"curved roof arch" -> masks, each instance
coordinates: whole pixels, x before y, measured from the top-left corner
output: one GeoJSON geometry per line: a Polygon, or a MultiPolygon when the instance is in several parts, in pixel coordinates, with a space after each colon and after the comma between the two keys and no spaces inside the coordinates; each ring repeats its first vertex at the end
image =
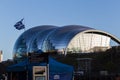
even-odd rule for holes
{"type": "Polygon", "coordinates": [[[98,30],[85,30],[87,31],[83,31],[83,33],[94,33],[99,34],[110,37],[110,38],[119,44],[120,44],[120,39],[119,39],[115,36],[107,32],[98,30]]]}
{"type": "Polygon", "coordinates": [[[80,34],[87,33],[91,33],[98,34],[110,37],[110,38],[119,44],[120,44],[120,39],[119,39],[113,35],[104,31],[92,29],[86,29],[88,30],[84,30],[80,32],[76,33],[77,34],[73,36],[67,44],[66,48],[65,49],[65,56],[67,52],[67,48],[69,44],[76,35],[80,33],[80,34]]]}
{"type": "Polygon", "coordinates": [[[37,35],[41,32],[41,33],[47,30],[51,29],[56,28],[56,26],[48,25],[44,25],[40,26],[37,26],[29,29],[22,33],[16,41],[14,46],[13,53],[14,53],[18,52],[16,53],[22,52],[17,49],[22,46],[24,46],[21,48],[25,48],[24,52],[28,53],[28,52],[30,49],[31,43],[33,42],[34,38],[36,38],[37,35]]]}
{"type": "Polygon", "coordinates": [[[77,33],[88,30],[92,30],[94,28],[84,27],[86,26],[74,25],[67,25],[69,26],[65,26],[57,28],[49,37],[48,40],[50,40],[50,41],[53,45],[54,47],[55,45],[55,49],[66,48],[66,46],[69,42],[77,33]]]}

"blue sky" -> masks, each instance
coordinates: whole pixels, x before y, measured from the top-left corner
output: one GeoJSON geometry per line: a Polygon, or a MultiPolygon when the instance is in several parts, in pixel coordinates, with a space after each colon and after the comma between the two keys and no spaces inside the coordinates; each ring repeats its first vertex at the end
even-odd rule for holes
{"type": "Polygon", "coordinates": [[[120,38],[120,0],[0,0],[0,42],[0,50],[3,50],[3,60],[11,59],[12,57],[12,53],[14,44],[16,40],[19,36],[21,34],[25,31],[23,30],[16,30],[13,26],[15,23],[23,18],[24,18],[24,22],[26,26],[26,30],[32,27],[42,25],[54,25],[58,26],[71,25],[75,24],[78,25],[82,25],[91,27],[97,29],[105,31],[110,33],[114,35],[119,38],[120,38]]]}

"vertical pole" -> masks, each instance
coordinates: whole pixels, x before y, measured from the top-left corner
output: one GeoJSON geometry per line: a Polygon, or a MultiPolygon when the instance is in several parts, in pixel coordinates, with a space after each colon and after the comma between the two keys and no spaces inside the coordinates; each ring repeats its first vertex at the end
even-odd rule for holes
{"type": "MultiPolygon", "coordinates": [[[[26,66],[26,80],[28,80],[28,69],[27,64],[28,66],[28,61],[27,59],[26,66]]],[[[29,54],[27,53],[28,58],[29,56],[29,54]]]]}
{"type": "Polygon", "coordinates": [[[49,53],[47,53],[47,80],[49,80],[49,53]]]}
{"type": "Polygon", "coordinates": [[[23,21],[23,23],[25,27],[24,30],[25,33],[26,29],[25,30],[26,26],[25,19],[23,18],[24,23],[23,21]]]}
{"type": "Polygon", "coordinates": [[[100,46],[102,46],[102,41],[103,43],[102,39],[103,41],[102,36],[101,34],[101,42],[100,46]]]}
{"type": "Polygon", "coordinates": [[[47,80],[49,80],[49,63],[47,63],[47,80]]]}
{"type": "Polygon", "coordinates": [[[28,80],[28,70],[27,72],[27,80],[28,80]]]}
{"type": "Polygon", "coordinates": [[[10,74],[10,80],[12,80],[12,71],[10,74]]]}
{"type": "Polygon", "coordinates": [[[84,34],[82,32],[82,36],[83,46],[82,46],[84,50],[81,52],[85,52],[85,43],[84,38],[84,34]]]}
{"type": "Polygon", "coordinates": [[[92,49],[94,45],[92,42],[93,42],[93,38],[94,36],[92,31],[91,38],[90,45],[90,49],[91,51],[89,52],[93,52],[92,49]]]}

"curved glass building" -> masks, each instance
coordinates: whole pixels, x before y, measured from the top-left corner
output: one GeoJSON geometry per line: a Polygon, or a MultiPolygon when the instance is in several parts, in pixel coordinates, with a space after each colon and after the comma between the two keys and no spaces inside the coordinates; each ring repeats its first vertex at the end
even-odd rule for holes
{"type": "Polygon", "coordinates": [[[16,42],[14,46],[13,53],[14,54],[13,57],[15,59],[23,59],[27,57],[28,53],[37,52],[35,51],[44,52],[54,52],[54,51],[58,53],[58,54],[62,54],[67,55],[65,54],[80,53],[87,53],[99,51],[103,51],[111,47],[110,42],[112,40],[119,44],[120,42],[120,40],[118,39],[114,36],[106,32],[98,30],[88,27],[77,25],[69,25],[61,27],[54,26],[48,25],[42,25],[44,26],[40,26],[34,27],[32,28],[27,30],[20,35],[16,42]]]}

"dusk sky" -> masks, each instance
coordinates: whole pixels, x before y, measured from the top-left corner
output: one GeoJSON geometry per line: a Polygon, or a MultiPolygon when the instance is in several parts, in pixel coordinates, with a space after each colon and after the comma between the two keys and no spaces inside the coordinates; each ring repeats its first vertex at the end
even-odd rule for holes
{"type": "Polygon", "coordinates": [[[18,30],[14,28],[14,24],[18,21],[24,18],[24,22],[26,29],[26,30],[33,27],[41,25],[53,25],[57,26],[74,25],[81,25],[90,27],[107,32],[112,34],[119,38],[120,38],[120,0],[0,0],[0,42],[0,50],[4,51],[3,52],[3,60],[12,59],[12,53],[15,42],[20,35],[25,31],[23,30],[18,30]]]}

